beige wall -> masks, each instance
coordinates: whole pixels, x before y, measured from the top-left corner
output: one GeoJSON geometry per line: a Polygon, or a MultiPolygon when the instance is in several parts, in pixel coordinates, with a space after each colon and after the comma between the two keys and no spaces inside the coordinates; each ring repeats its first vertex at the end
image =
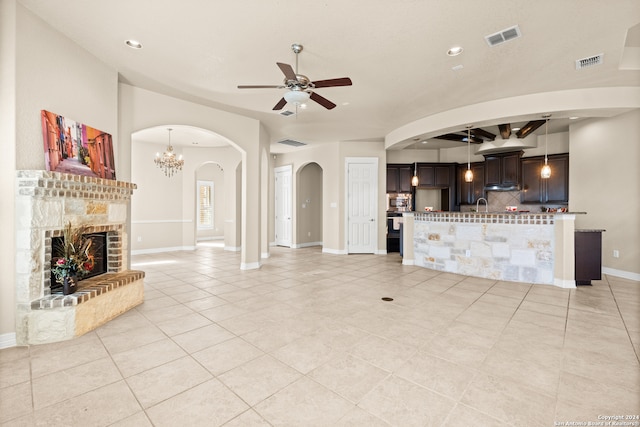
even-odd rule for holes
{"type": "MultiPolygon", "coordinates": [[[[3,127],[0,135],[8,143],[3,146],[3,158],[15,163],[15,169],[45,169],[40,114],[41,109],[45,109],[112,134],[116,153],[118,149],[117,114],[118,75],[116,71],[59,33],[13,0],[2,0],[0,61],[2,65],[1,98],[3,127]]],[[[3,334],[12,334],[15,330],[14,274],[15,261],[11,267],[5,266],[0,283],[0,342],[3,334]]],[[[3,174],[0,196],[3,200],[2,220],[12,224],[14,213],[4,212],[14,209],[14,170],[9,167],[3,174]]],[[[14,238],[1,239],[0,248],[1,262],[11,259],[16,251],[14,238]]],[[[119,177],[119,165],[116,160],[116,173],[119,177]]]]}
{"type": "Polygon", "coordinates": [[[570,158],[569,207],[571,211],[585,211],[588,215],[578,215],[576,221],[576,229],[607,229],[603,234],[603,262],[604,272],[640,280],[640,222],[637,217],[640,210],[640,111],[635,111],[610,118],[586,120],[570,126],[570,158]],[[614,249],[619,251],[620,257],[614,259],[612,255],[614,249]]]}
{"type": "Polygon", "coordinates": [[[15,228],[6,224],[14,224],[15,212],[15,200],[14,196],[15,180],[16,144],[11,141],[16,141],[16,113],[15,109],[16,97],[15,89],[16,85],[16,62],[15,58],[16,42],[16,7],[13,0],[0,0],[0,139],[2,147],[2,157],[6,166],[0,169],[0,198],[2,205],[0,212],[0,244],[0,269],[3,273],[0,277],[0,348],[12,345],[15,340],[15,303],[15,270],[16,266],[15,253],[15,228]]]}

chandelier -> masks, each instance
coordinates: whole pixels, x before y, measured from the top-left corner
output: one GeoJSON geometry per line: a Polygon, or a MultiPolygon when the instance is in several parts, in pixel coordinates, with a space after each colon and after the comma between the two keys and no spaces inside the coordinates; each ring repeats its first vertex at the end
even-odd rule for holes
{"type": "Polygon", "coordinates": [[[154,160],[155,164],[162,170],[167,177],[173,176],[175,172],[181,171],[184,164],[184,161],[181,154],[177,159],[171,144],[171,133],[172,129],[168,127],[169,137],[169,144],[166,151],[160,157],[160,153],[156,153],[156,157],[154,160]]]}

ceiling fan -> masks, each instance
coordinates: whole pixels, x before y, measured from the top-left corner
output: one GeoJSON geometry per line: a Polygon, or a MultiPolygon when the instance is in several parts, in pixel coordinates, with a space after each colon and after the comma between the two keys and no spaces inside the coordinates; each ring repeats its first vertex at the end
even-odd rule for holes
{"type": "Polygon", "coordinates": [[[280,110],[289,102],[297,105],[304,104],[309,98],[329,110],[335,108],[336,104],[316,93],[313,89],[327,87],[348,86],[352,85],[351,79],[347,77],[323,80],[312,81],[306,76],[298,73],[298,55],[303,49],[302,44],[292,44],[291,48],[296,56],[296,65],[295,72],[291,65],[282,63],[276,63],[285,76],[283,85],[238,85],[239,89],[275,88],[280,89],[288,89],[284,96],[273,108],[273,110],[280,110]]]}

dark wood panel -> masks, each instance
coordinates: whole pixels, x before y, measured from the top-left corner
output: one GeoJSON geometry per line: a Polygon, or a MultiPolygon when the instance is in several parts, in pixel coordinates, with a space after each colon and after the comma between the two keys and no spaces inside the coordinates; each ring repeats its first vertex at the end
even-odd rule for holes
{"type": "Polygon", "coordinates": [[[550,203],[564,203],[568,202],[568,196],[569,190],[568,186],[569,174],[569,159],[568,155],[564,155],[560,156],[551,156],[547,159],[551,170],[551,174],[550,178],[546,179],[546,198],[545,202],[550,203]]]}
{"type": "Polygon", "coordinates": [[[451,166],[435,166],[435,186],[440,187],[450,187],[450,174],[451,166]]]}
{"type": "Polygon", "coordinates": [[[601,231],[591,231],[587,232],[581,231],[575,231],[575,279],[577,285],[587,285],[591,284],[591,280],[601,280],[602,248],[601,235],[601,231]]]}
{"type": "Polygon", "coordinates": [[[435,167],[431,165],[422,164],[418,164],[418,169],[419,187],[435,187],[435,167]]]}
{"type": "Polygon", "coordinates": [[[544,162],[538,158],[526,158],[522,160],[522,190],[520,194],[522,203],[542,203],[543,199],[542,182],[540,176],[541,169],[544,162]]]}
{"type": "Polygon", "coordinates": [[[488,186],[499,186],[501,183],[501,158],[494,156],[487,156],[485,162],[485,184],[488,186]]]}
{"type": "Polygon", "coordinates": [[[502,157],[501,182],[502,185],[518,185],[520,177],[520,159],[521,153],[512,153],[514,154],[509,154],[502,157]]]}
{"type": "Polygon", "coordinates": [[[399,171],[397,167],[391,165],[387,165],[387,180],[386,189],[387,193],[395,193],[399,192],[398,183],[399,175],[399,171]]]}
{"type": "Polygon", "coordinates": [[[412,188],[411,183],[411,179],[413,175],[413,167],[410,165],[399,166],[398,183],[399,192],[404,193],[411,192],[412,188]]]}

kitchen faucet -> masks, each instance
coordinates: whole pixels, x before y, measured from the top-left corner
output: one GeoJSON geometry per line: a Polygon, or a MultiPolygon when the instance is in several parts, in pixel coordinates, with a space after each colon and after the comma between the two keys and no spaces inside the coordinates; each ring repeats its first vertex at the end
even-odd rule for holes
{"type": "Polygon", "coordinates": [[[488,213],[488,203],[487,199],[483,198],[479,198],[477,201],[476,206],[476,212],[479,212],[479,204],[481,200],[484,200],[485,204],[485,212],[488,213]]]}

